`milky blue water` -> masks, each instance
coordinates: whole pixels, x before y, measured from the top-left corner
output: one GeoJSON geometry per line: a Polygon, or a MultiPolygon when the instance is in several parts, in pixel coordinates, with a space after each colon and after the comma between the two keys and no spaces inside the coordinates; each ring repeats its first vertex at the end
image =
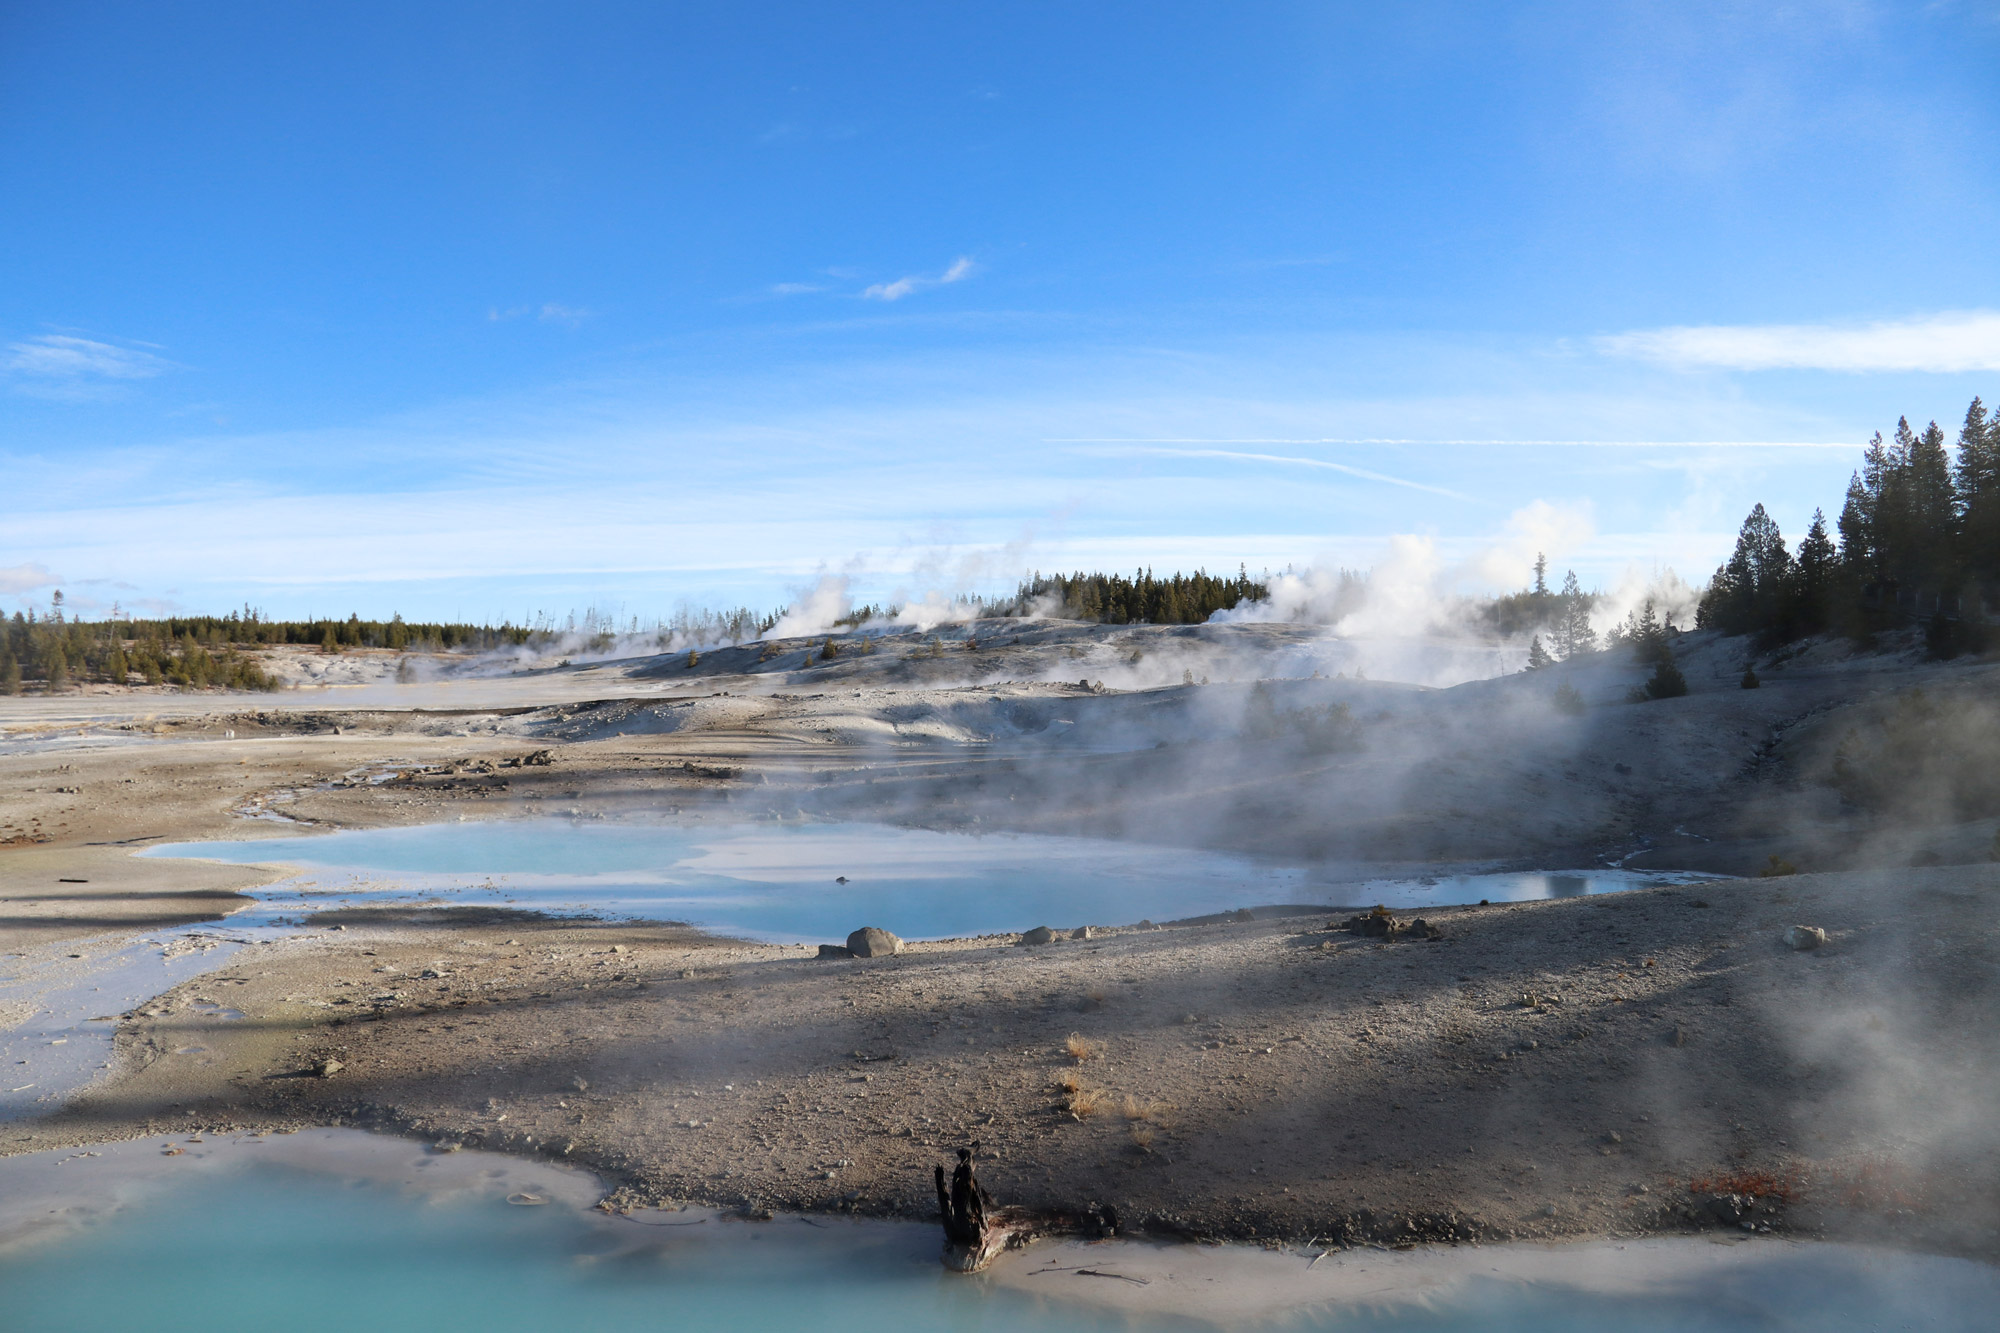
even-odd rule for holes
{"type": "Polygon", "coordinates": [[[347,831],[281,840],[190,843],[153,848],[147,855],[206,858],[237,863],[280,861],[308,866],[318,886],[352,884],[356,893],[381,893],[383,876],[400,877],[403,895],[683,921],[720,933],[781,942],[838,941],[860,925],[878,925],[915,940],[1022,931],[1033,926],[1121,925],[1184,918],[1268,904],[1387,905],[1397,908],[1566,896],[1696,878],[1684,875],[1613,870],[1421,878],[1341,877],[1336,868],[1290,865],[1228,854],[1081,838],[1009,833],[964,834],[856,823],[624,823],[531,819],[347,831]]]}
{"type": "MultiPolygon", "coordinates": [[[[793,1217],[762,1224],[711,1222],[682,1229],[610,1222],[569,1207],[508,1207],[492,1196],[434,1199],[381,1183],[359,1183],[281,1166],[255,1166],[218,1177],[192,1177],[55,1240],[0,1251],[0,1326],[12,1333],[264,1333],[373,1333],[598,1329],[886,1333],[890,1330],[1074,1331],[1196,1328],[1173,1317],[1120,1315],[945,1273],[937,1263],[937,1235],[930,1226],[813,1226],[793,1217]]],[[[1809,1249],[1665,1293],[1611,1295],[1493,1279],[1453,1287],[1430,1306],[1388,1311],[1307,1309],[1283,1321],[1283,1328],[1480,1333],[1846,1331],[1910,1328],[1948,1333],[1993,1328],[1994,1270],[1962,1261],[1895,1256],[1857,1266],[1848,1251],[1817,1256],[1809,1249]]],[[[1116,1268],[1115,1246],[1094,1262],[1116,1268]]],[[[1056,1272],[1052,1284],[1091,1280],[1056,1272]]]]}

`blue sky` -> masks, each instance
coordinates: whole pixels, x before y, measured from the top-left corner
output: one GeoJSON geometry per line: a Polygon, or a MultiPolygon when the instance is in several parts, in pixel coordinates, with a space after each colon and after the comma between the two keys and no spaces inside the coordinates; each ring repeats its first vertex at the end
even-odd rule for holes
{"type": "Polygon", "coordinates": [[[596,605],[650,618],[684,602],[776,604],[823,571],[848,573],[864,598],[998,587],[1029,567],[1372,564],[1398,533],[1426,538],[1459,582],[1492,581],[1493,553],[1535,544],[1605,586],[1634,566],[1705,575],[1758,499],[1795,535],[1816,503],[1834,507],[1866,436],[1905,415],[1954,424],[1971,395],[2000,396],[2000,4],[1068,4],[75,5],[13,0],[0,21],[0,607],[43,605],[57,583],[82,605],[514,618],[596,605]]]}

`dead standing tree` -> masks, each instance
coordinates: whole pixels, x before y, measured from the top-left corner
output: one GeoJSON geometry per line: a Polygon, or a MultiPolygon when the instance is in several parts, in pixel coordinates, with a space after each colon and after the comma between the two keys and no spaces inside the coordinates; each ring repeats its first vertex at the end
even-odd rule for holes
{"type": "Polygon", "coordinates": [[[944,1167],[934,1167],[934,1179],[944,1236],[942,1261],[947,1268],[964,1273],[980,1272],[1004,1251],[1025,1245],[1038,1236],[1056,1234],[1087,1234],[1106,1238],[1118,1231],[1117,1212],[1109,1206],[1092,1204],[1080,1214],[1039,1212],[1022,1207],[998,1207],[977,1181],[972,1163],[977,1144],[971,1149],[959,1149],[958,1162],[948,1184],[944,1167]]]}
{"type": "Polygon", "coordinates": [[[957,1165],[947,1186],[944,1167],[935,1167],[934,1176],[945,1240],[942,1261],[947,1268],[966,1273],[981,1271],[1002,1251],[1024,1244],[1032,1235],[1022,1210],[996,1208],[974,1174],[971,1149],[959,1149],[957,1165]]]}

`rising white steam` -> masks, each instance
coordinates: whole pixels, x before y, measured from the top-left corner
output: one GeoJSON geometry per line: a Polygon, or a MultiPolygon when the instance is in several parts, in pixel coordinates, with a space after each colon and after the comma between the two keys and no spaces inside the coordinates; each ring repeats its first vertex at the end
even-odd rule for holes
{"type": "Polygon", "coordinates": [[[1210,619],[1218,623],[1305,623],[1331,626],[1356,637],[1388,638],[1461,633],[1466,627],[1470,598],[1497,588],[1519,587],[1539,554],[1555,559],[1586,542],[1594,530],[1588,506],[1558,506],[1539,500],[1512,513],[1499,540],[1458,561],[1447,560],[1431,537],[1408,535],[1393,537],[1386,557],[1363,576],[1343,570],[1312,568],[1271,578],[1267,599],[1219,612],[1210,619]]]}
{"type": "Polygon", "coordinates": [[[977,603],[930,589],[921,598],[908,600],[885,615],[871,618],[867,624],[867,628],[908,629],[926,632],[940,625],[962,623],[979,618],[983,610],[977,603]]]}
{"type": "Polygon", "coordinates": [[[766,637],[773,638],[801,637],[827,633],[842,619],[852,614],[854,607],[847,575],[822,575],[813,587],[795,600],[779,618],[766,637]]]}

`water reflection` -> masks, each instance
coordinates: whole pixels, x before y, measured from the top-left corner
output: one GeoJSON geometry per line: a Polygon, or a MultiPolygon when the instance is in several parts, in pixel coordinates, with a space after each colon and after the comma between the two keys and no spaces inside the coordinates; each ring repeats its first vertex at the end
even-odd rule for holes
{"type": "Polygon", "coordinates": [[[258,892],[269,916],[385,895],[683,921],[720,933],[779,942],[837,942],[861,924],[878,924],[914,940],[1022,931],[1033,926],[1128,925],[1280,904],[1403,908],[1568,897],[1705,878],[1675,873],[1616,870],[1367,877],[1339,864],[1289,864],[1228,853],[1081,838],[1014,833],[966,834],[858,823],[600,823],[554,819],[524,819],[340,832],[290,839],[182,844],[151,849],[146,855],[201,857],[237,863],[293,861],[310,867],[305,877],[258,892]]]}

